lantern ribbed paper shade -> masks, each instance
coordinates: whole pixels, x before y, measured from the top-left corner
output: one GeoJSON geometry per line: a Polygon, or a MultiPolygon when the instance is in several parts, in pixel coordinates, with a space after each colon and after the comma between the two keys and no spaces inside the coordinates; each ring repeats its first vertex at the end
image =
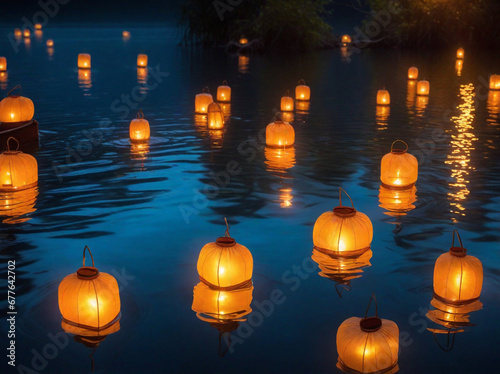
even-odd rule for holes
{"type": "Polygon", "coordinates": [[[413,186],[417,180],[418,176],[418,163],[417,158],[407,152],[408,148],[407,144],[401,140],[397,140],[391,144],[391,152],[384,155],[381,161],[381,170],[380,179],[385,188],[409,188],[413,186]],[[394,145],[399,142],[403,143],[406,148],[394,148],[394,145]]]}
{"type": "Polygon", "coordinates": [[[17,142],[17,140],[13,138],[9,138],[7,142],[7,151],[0,155],[0,191],[15,191],[22,190],[36,186],[38,179],[38,167],[36,159],[32,156],[19,151],[10,151],[9,141],[13,140],[17,142]]]}

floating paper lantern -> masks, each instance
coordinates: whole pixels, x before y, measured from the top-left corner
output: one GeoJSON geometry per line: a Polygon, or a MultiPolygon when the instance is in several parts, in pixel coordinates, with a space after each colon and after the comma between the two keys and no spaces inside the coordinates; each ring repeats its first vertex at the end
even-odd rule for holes
{"type": "Polygon", "coordinates": [[[35,30],[41,30],[42,28],[42,24],[38,23],[37,22],[34,26],[35,30]]]}
{"type": "Polygon", "coordinates": [[[27,28],[26,27],[23,31],[23,37],[25,38],[29,38],[31,37],[31,33],[29,29],[27,28]]]}
{"type": "Polygon", "coordinates": [[[380,207],[388,211],[384,213],[391,216],[401,216],[406,215],[407,212],[415,208],[413,204],[416,200],[416,188],[417,187],[413,186],[407,189],[395,189],[387,188],[381,185],[379,191],[379,197],[380,207]]]}
{"type": "Polygon", "coordinates": [[[289,91],[286,91],[285,95],[281,98],[281,111],[285,112],[294,110],[294,102],[293,98],[289,96],[289,91]]]}
{"type": "Polygon", "coordinates": [[[129,39],[130,37],[130,32],[125,30],[125,31],[122,32],[122,37],[125,39],[129,39]]]}
{"type": "Polygon", "coordinates": [[[7,59],[4,57],[0,57],[0,72],[3,72],[7,70],[7,59]]]}
{"type": "Polygon", "coordinates": [[[7,150],[0,155],[0,191],[4,192],[24,190],[36,186],[38,179],[38,167],[36,159],[32,156],[19,151],[19,142],[14,137],[9,137],[7,141],[7,150]],[[17,143],[16,150],[10,150],[10,144],[11,139],[17,143]]]}
{"type": "MultiPolygon", "coordinates": [[[[311,258],[318,264],[320,271],[318,274],[322,277],[327,278],[333,281],[338,285],[343,285],[349,288],[350,286],[350,281],[357,278],[361,278],[363,273],[363,268],[371,266],[370,260],[373,254],[371,250],[368,250],[359,256],[351,257],[332,256],[314,248],[311,258]]],[[[336,285],[337,292],[340,296],[340,292],[336,285]]]]}
{"type": "Polygon", "coordinates": [[[198,114],[205,114],[208,112],[208,108],[209,104],[213,102],[213,98],[209,91],[208,87],[205,87],[202,93],[196,95],[195,100],[195,112],[198,114]]]}
{"type": "Polygon", "coordinates": [[[244,246],[237,243],[234,239],[229,236],[229,227],[227,226],[225,237],[220,237],[214,242],[206,244],[201,250],[197,264],[197,268],[199,275],[201,281],[211,287],[226,290],[232,290],[249,285],[251,281],[253,269],[253,259],[249,250],[244,246]]]}
{"type": "Polygon", "coordinates": [[[378,90],[377,95],[377,105],[389,105],[390,103],[390,95],[388,91],[384,89],[385,90],[378,90]]]}
{"type": "Polygon", "coordinates": [[[14,31],[14,36],[17,38],[21,38],[23,34],[21,29],[17,28],[15,28],[14,31]]]}
{"type": "Polygon", "coordinates": [[[434,297],[445,301],[449,303],[460,304],[468,303],[479,299],[481,293],[483,280],[483,268],[480,260],[473,256],[467,255],[467,251],[463,246],[460,236],[457,230],[453,230],[453,235],[452,246],[448,253],[442,254],[436,261],[434,271],[434,297]],[[459,241],[461,247],[454,247],[455,233],[459,241]]]}
{"type": "Polygon", "coordinates": [[[94,259],[88,246],[85,246],[83,253],[83,267],[79,268],[76,273],[71,274],[65,277],[61,282],[58,289],[58,298],[59,308],[65,323],[79,328],[97,330],[105,329],[116,322],[120,316],[120,303],[119,288],[116,279],[107,273],[101,272],[94,266],[94,259]],[[87,249],[92,260],[92,267],[85,266],[85,253],[87,249]]]}
{"type": "Polygon", "coordinates": [[[148,56],[145,54],[139,54],[137,57],[137,66],[143,68],[147,67],[148,61],[148,56]]]}
{"type": "Polygon", "coordinates": [[[352,39],[350,35],[345,34],[345,35],[342,36],[341,41],[342,45],[346,46],[347,45],[351,43],[352,41],[352,39]]]}
{"type": "Polygon", "coordinates": [[[412,155],[408,153],[407,154],[408,146],[403,140],[395,140],[391,146],[391,152],[383,156],[381,163],[381,171],[380,178],[384,187],[395,189],[403,189],[412,187],[418,179],[418,160],[412,155]],[[404,144],[404,148],[394,148],[394,146],[397,142],[404,144]]]}
{"type": "Polygon", "coordinates": [[[266,145],[270,147],[281,147],[283,148],[290,147],[294,144],[295,138],[295,132],[293,127],[288,123],[283,121],[281,113],[278,112],[275,116],[275,121],[267,125],[266,130],[266,145]]]}
{"type": "Polygon", "coordinates": [[[489,85],[489,89],[492,90],[500,90],[500,75],[491,75],[490,78],[489,85]]]}
{"type": "Polygon", "coordinates": [[[48,39],[46,43],[46,46],[49,47],[49,48],[54,46],[54,43],[52,39],[48,39]]]}
{"type": "Polygon", "coordinates": [[[29,98],[18,95],[12,95],[10,94],[18,88],[21,93],[22,89],[21,87],[22,86],[18,85],[9,92],[7,97],[3,99],[0,103],[0,123],[24,123],[32,120],[34,115],[34,104],[29,98]]]}
{"type": "Polygon", "coordinates": [[[239,55],[238,58],[238,71],[243,74],[244,74],[248,73],[249,69],[249,56],[241,55],[239,55]]]}
{"type": "Polygon", "coordinates": [[[295,164],[295,151],[294,147],[282,148],[276,148],[266,147],[265,150],[266,165],[268,171],[276,171],[283,172],[288,169],[292,168],[295,164]]]}
{"type": "Polygon", "coordinates": [[[463,66],[463,60],[461,59],[457,59],[455,64],[455,68],[456,70],[457,76],[461,76],[461,74],[463,66]]]}
{"type": "Polygon", "coordinates": [[[244,45],[248,44],[248,39],[244,37],[243,37],[239,39],[239,44],[244,45]]]}
{"type": "Polygon", "coordinates": [[[410,80],[414,80],[418,78],[418,68],[414,66],[413,66],[408,69],[408,79],[410,80]]]}
{"type": "Polygon", "coordinates": [[[222,102],[230,102],[231,100],[231,88],[228,84],[226,80],[224,80],[222,84],[222,85],[217,88],[217,101],[222,102]]]}
{"type": "Polygon", "coordinates": [[[207,123],[209,130],[215,130],[224,128],[224,113],[221,107],[218,103],[213,102],[209,104],[208,108],[207,123]]]}
{"type": "Polygon", "coordinates": [[[344,321],[338,329],[336,339],[338,358],[337,367],[345,372],[366,373],[394,373],[398,371],[399,331],[397,324],[392,321],[378,318],[377,310],[374,317],[367,317],[368,308],[364,318],[352,317],[344,321]]]}
{"type": "Polygon", "coordinates": [[[341,187],[339,190],[339,197],[340,205],[336,207],[331,211],[325,212],[316,220],[313,231],[313,239],[314,247],[318,250],[332,255],[343,256],[358,256],[370,249],[370,245],[373,237],[373,227],[369,218],[364,214],[355,209],[351,198],[341,187]],[[342,206],[342,192],[346,193],[350,200],[352,207],[342,206]]]}
{"type": "Polygon", "coordinates": [[[310,91],[310,87],[306,85],[305,86],[305,82],[303,79],[299,81],[299,85],[297,86],[296,87],[295,92],[295,96],[296,100],[301,101],[309,101],[311,92],[310,91]]]}
{"type": "Polygon", "coordinates": [[[459,59],[463,59],[464,57],[464,50],[463,48],[459,48],[457,49],[456,58],[459,59]]]}
{"type": "Polygon", "coordinates": [[[425,80],[420,80],[422,81],[418,81],[417,86],[417,95],[429,95],[430,87],[430,86],[429,82],[425,80]]]}
{"type": "Polygon", "coordinates": [[[150,139],[150,126],[148,121],[144,117],[142,110],[139,110],[136,118],[131,121],[129,128],[130,139],[133,141],[142,141],[150,139]]]}
{"type": "Polygon", "coordinates": [[[91,55],[86,53],[80,53],[78,56],[78,68],[83,69],[90,69],[91,67],[91,55]]]}

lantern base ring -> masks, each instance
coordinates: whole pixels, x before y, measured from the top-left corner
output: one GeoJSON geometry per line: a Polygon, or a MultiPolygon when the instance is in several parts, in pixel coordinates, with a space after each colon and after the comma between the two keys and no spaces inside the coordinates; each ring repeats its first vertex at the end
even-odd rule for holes
{"type": "Polygon", "coordinates": [[[371,248],[370,247],[370,246],[363,248],[355,250],[341,251],[336,251],[319,247],[318,246],[314,246],[313,248],[318,251],[327,255],[328,255],[333,258],[357,258],[371,248]]]}
{"type": "Polygon", "coordinates": [[[96,327],[81,324],[68,320],[63,317],[62,320],[66,324],[80,328],[85,329],[92,331],[99,331],[107,329],[121,319],[121,312],[119,312],[115,318],[104,326],[96,327]]]}
{"type": "Polygon", "coordinates": [[[415,186],[415,182],[407,185],[402,186],[398,186],[388,185],[382,182],[381,181],[381,186],[387,189],[394,190],[407,190],[412,188],[415,186]]]}
{"type": "Polygon", "coordinates": [[[397,361],[392,365],[384,369],[376,371],[370,372],[361,372],[354,369],[349,368],[339,357],[337,364],[337,368],[338,368],[343,371],[350,374],[384,374],[395,373],[399,370],[397,361]]]}
{"type": "Polygon", "coordinates": [[[433,297],[438,300],[446,304],[448,304],[454,306],[464,306],[472,303],[479,300],[479,297],[465,300],[461,300],[455,301],[447,299],[438,295],[434,292],[433,293],[433,297]]]}
{"type": "Polygon", "coordinates": [[[214,290],[227,291],[231,291],[236,290],[241,288],[245,288],[252,284],[252,279],[247,280],[238,284],[233,285],[231,286],[223,287],[212,284],[203,278],[203,277],[199,276],[200,281],[206,285],[210,288],[214,290]]]}

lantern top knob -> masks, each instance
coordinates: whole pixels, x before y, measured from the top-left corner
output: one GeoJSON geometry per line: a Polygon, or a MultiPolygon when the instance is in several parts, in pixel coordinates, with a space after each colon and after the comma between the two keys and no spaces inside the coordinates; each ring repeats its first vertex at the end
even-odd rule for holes
{"type": "Polygon", "coordinates": [[[403,154],[407,152],[409,147],[408,147],[407,143],[401,140],[397,140],[393,142],[391,146],[391,153],[398,154],[403,154]],[[394,144],[399,142],[399,143],[403,143],[405,147],[404,149],[402,148],[394,148],[394,144]]]}
{"type": "Polygon", "coordinates": [[[83,252],[83,266],[77,270],[77,275],[79,279],[86,280],[91,280],[96,278],[99,276],[99,272],[97,268],[95,268],[94,264],[94,260],[91,252],[88,246],[85,246],[83,252]],[[85,266],[85,253],[87,249],[89,253],[92,261],[92,267],[85,266]]]}
{"type": "Polygon", "coordinates": [[[217,238],[216,243],[218,245],[224,247],[231,247],[235,245],[236,243],[235,239],[231,238],[229,232],[229,226],[227,220],[227,218],[224,218],[226,226],[225,235],[226,236],[217,238]]]}
{"type": "Polygon", "coordinates": [[[341,187],[339,189],[339,201],[340,205],[334,208],[333,211],[335,215],[344,218],[351,217],[355,215],[356,214],[356,210],[353,205],[353,201],[352,200],[345,190],[341,187]],[[344,206],[342,204],[342,191],[347,195],[351,202],[352,207],[344,206]]]}
{"type": "Polygon", "coordinates": [[[451,254],[458,257],[465,257],[467,254],[467,249],[463,247],[463,246],[459,233],[457,229],[454,229],[453,232],[452,246],[450,248],[450,254],[451,254]],[[455,235],[455,233],[460,243],[460,247],[454,245],[455,235]]]}

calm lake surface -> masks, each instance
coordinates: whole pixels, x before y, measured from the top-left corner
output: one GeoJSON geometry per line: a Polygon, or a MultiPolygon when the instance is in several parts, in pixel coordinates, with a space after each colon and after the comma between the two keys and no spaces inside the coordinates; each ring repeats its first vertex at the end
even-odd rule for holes
{"type": "MultiPolygon", "coordinates": [[[[400,373],[487,373],[498,363],[500,260],[499,242],[500,180],[500,96],[489,95],[485,83],[491,73],[499,72],[500,54],[467,50],[460,77],[456,72],[455,50],[424,52],[367,49],[346,57],[338,50],[296,56],[283,55],[239,57],[217,49],[203,50],[177,46],[177,34],[171,29],[130,29],[131,38],[123,41],[120,28],[62,29],[48,27],[42,35],[20,45],[16,54],[6,37],[0,38],[0,54],[8,58],[8,74],[0,83],[2,97],[18,83],[35,104],[35,117],[40,123],[40,148],[33,152],[39,164],[39,182],[34,211],[20,218],[3,217],[0,231],[2,279],[6,279],[7,260],[16,260],[17,363],[33,369],[34,350],[40,353],[62,329],[57,294],[60,280],[79,269],[84,245],[90,246],[98,269],[118,278],[122,308],[121,329],[101,342],[93,355],[96,373],[328,373],[337,371],[336,331],[341,323],[352,316],[363,317],[373,291],[377,296],[379,317],[397,322],[401,334],[399,363],[400,373]],[[219,356],[219,330],[198,318],[192,308],[194,287],[199,281],[196,264],[201,247],[225,233],[224,216],[229,219],[231,236],[251,250],[254,262],[252,311],[232,334],[231,350],[223,357],[219,356]],[[433,295],[433,272],[435,260],[450,248],[453,228],[458,228],[468,253],[479,258],[485,270],[480,309],[469,314],[472,325],[457,334],[451,352],[442,351],[427,328],[445,328],[426,318],[433,295]],[[318,216],[338,205],[338,190],[341,185],[351,196],[357,209],[370,217],[374,228],[371,258],[347,290],[335,283],[348,281],[343,272],[329,280],[312,260],[312,228],[318,216]],[[396,139],[404,139],[420,161],[415,202],[407,214],[391,214],[379,204],[380,160],[396,139]],[[282,95],[303,77],[312,90],[310,107],[295,114],[296,145],[279,160],[265,150],[258,135],[272,119],[282,95]],[[225,133],[209,133],[202,120],[194,115],[194,97],[207,85],[213,93],[225,78],[234,92],[225,133]],[[151,141],[141,150],[130,144],[127,127],[140,107],[151,124],[151,141]],[[410,65],[418,66],[421,77],[430,81],[429,103],[416,98],[405,76],[410,65]],[[76,69],[77,54],[83,52],[92,54],[92,72],[86,77],[76,69]],[[376,91],[385,87],[391,94],[390,114],[375,107],[376,91]],[[149,76],[137,75],[136,54],[149,54],[149,76]],[[279,305],[268,306],[273,289],[283,292],[279,305]],[[230,163],[238,172],[226,179],[224,172],[230,163]],[[54,39],[54,51],[47,51],[46,39],[54,39]]],[[[91,373],[91,349],[71,340],[36,371],[47,373],[91,373]]],[[[439,343],[446,346],[446,335],[439,335],[439,343]]],[[[2,317],[2,331],[7,331],[6,317],[2,317]]],[[[0,292],[8,293],[4,280],[0,292]]],[[[12,29],[0,29],[4,36],[12,29]]],[[[3,316],[8,304],[2,303],[3,316]]]]}

